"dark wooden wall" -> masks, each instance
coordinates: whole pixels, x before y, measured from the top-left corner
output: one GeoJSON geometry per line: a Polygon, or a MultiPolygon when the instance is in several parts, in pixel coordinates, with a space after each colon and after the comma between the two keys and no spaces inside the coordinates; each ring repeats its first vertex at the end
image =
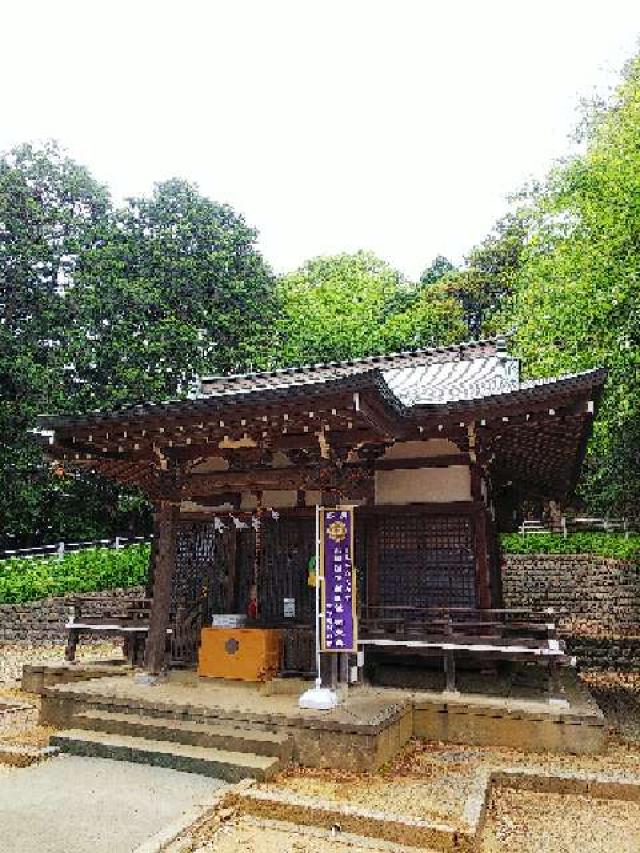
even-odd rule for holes
{"type": "MultiPolygon", "coordinates": [[[[178,529],[172,611],[181,606],[187,613],[200,605],[203,624],[210,624],[212,614],[229,612],[246,613],[256,565],[258,572],[259,615],[263,622],[285,628],[285,669],[308,671],[312,668],[315,589],[308,585],[309,560],[315,554],[315,518],[311,512],[283,515],[277,520],[264,517],[259,535],[251,526],[237,530],[231,521],[225,520],[226,531],[218,532],[210,521],[182,521],[178,529]],[[295,599],[295,619],[284,619],[284,598],[295,599]]],[[[497,576],[498,554],[494,528],[484,506],[472,503],[462,506],[415,505],[410,507],[364,508],[356,514],[355,564],[357,571],[358,599],[360,606],[375,605],[429,607],[472,607],[480,605],[482,563],[477,550],[486,543],[485,567],[488,559],[491,588],[488,596],[491,606],[501,606],[501,592],[497,576]]]]}

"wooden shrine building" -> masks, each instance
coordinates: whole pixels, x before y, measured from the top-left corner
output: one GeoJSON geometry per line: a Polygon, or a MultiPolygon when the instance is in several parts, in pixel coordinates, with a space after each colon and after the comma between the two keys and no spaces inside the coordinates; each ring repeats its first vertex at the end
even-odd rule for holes
{"type": "Polygon", "coordinates": [[[171,626],[171,660],[188,664],[195,661],[200,630],[217,613],[246,613],[255,597],[254,616],[259,624],[281,627],[285,637],[282,670],[308,672],[313,669],[314,589],[309,577],[315,546],[315,505],[355,504],[358,608],[391,607],[495,608],[501,605],[497,530],[513,526],[523,499],[530,497],[565,498],[575,485],[605,376],[602,369],[551,379],[520,381],[519,361],[508,354],[502,339],[267,372],[201,379],[199,390],[187,399],[159,404],[149,403],[76,417],[41,417],[39,433],[48,454],[69,468],[86,469],[145,493],[156,507],[151,586],[153,601],[145,657],[146,668],[157,673],[165,663],[167,628],[171,626]]]}

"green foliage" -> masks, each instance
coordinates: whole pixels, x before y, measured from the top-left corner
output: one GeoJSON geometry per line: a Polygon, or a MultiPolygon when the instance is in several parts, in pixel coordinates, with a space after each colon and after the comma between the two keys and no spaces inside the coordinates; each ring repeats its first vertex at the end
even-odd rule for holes
{"type": "Polygon", "coordinates": [[[527,231],[528,215],[526,209],[508,213],[496,223],[491,234],[469,253],[464,268],[450,271],[441,278],[448,293],[460,303],[468,331],[467,338],[477,339],[495,332],[494,316],[513,291],[521,263],[527,231]]]}
{"type": "Polygon", "coordinates": [[[605,365],[609,370],[608,385],[589,454],[582,495],[594,511],[619,515],[637,515],[640,502],[640,271],[640,146],[640,56],[630,64],[617,94],[607,107],[598,111],[585,126],[585,152],[552,171],[546,183],[532,192],[522,210],[529,229],[513,285],[513,295],[503,308],[497,323],[516,329],[514,347],[523,358],[527,376],[540,377],[605,365]]]}
{"type": "Polygon", "coordinates": [[[275,309],[272,275],[254,246],[257,235],[230,207],[213,202],[185,181],[175,179],[156,185],[151,198],[131,198],[107,222],[103,240],[82,258],[77,277],[82,294],[83,315],[73,342],[73,380],[82,390],[80,394],[86,406],[111,407],[132,402],[163,399],[185,393],[198,375],[266,366],[265,356],[275,309]]]}
{"type": "Polygon", "coordinates": [[[66,555],[62,560],[55,557],[26,559],[14,558],[0,561],[0,603],[20,603],[73,593],[84,593],[146,584],[149,561],[149,545],[142,544],[129,546],[118,550],[103,548],[89,549],[66,555]]]}
{"type": "Polygon", "coordinates": [[[444,277],[455,272],[456,268],[445,256],[437,255],[431,263],[425,268],[420,277],[420,283],[423,285],[430,285],[435,283],[444,277]]]}
{"type": "Polygon", "coordinates": [[[591,554],[633,561],[640,559],[640,534],[629,535],[627,539],[624,534],[614,533],[581,532],[569,534],[566,538],[559,534],[531,532],[524,535],[518,533],[502,534],[500,540],[502,552],[513,554],[591,554]]]}
{"type": "Polygon", "coordinates": [[[282,364],[299,364],[346,359],[363,355],[459,341],[464,330],[458,305],[437,286],[422,288],[403,281],[400,275],[387,264],[370,253],[359,252],[313,259],[298,270],[282,278],[279,283],[281,313],[277,324],[279,348],[276,358],[282,364]]]}
{"type": "MultiPolygon", "coordinates": [[[[108,194],[84,169],[64,155],[53,142],[40,148],[23,144],[0,159],[0,535],[14,534],[7,544],[44,540],[58,532],[52,516],[57,516],[62,489],[43,462],[40,451],[27,439],[27,432],[38,412],[56,409],[61,398],[73,399],[73,388],[64,387],[67,330],[72,329],[77,314],[72,280],[79,258],[96,241],[99,224],[109,208],[108,194]]],[[[81,510],[95,487],[89,484],[82,491],[83,501],[76,501],[73,510],[81,510]]]]}
{"type": "Polygon", "coordinates": [[[256,234],[230,207],[212,202],[185,181],[173,180],[158,185],[150,198],[131,199],[114,211],[106,190],[53,143],[41,148],[23,145],[0,158],[0,545],[12,546],[149,530],[149,507],[137,496],[91,475],[57,479],[43,462],[41,452],[27,437],[38,413],[77,413],[187,394],[196,375],[267,365],[275,305],[272,275],[255,247],[256,234]]]}

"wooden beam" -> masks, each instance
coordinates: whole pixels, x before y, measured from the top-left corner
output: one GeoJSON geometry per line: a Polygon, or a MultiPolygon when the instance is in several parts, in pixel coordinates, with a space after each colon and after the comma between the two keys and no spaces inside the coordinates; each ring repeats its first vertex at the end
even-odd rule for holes
{"type": "Polygon", "coordinates": [[[376,433],[383,438],[386,437],[395,437],[398,431],[398,422],[388,414],[378,400],[366,392],[354,392],[355,411],[359,413],[376,433]]]}
{"type": "Polygon", "coordinates": [[[380,459],[375,462],[375,470],[393,470],[427,468],[437,468],[448,467],[454,465],[469,465],[470,459],[468,454],[462,453],[460,454],[452,454],[430,457],[423,457],[403,459],[380,459]]]}
{"type": "Polygon", "coordinates": [[[188,476],[183,488],[183,494],[185,498],[209,495],[215,493],[228,491],[249,490],[257,488],[290,490],[300,488],[303,476],[298,468],[284,468],[280,469],[255,469],[251,471],[243,472],[228,471],[207,473],[193,473],[188,476]]]}
{"type": "Polygon", "coordinates": [[[176,559],[176,536],[179,513],[178,505],[165,501],[160,501],[156,509],[157,549],[155,563],[155,573],[153,589],[153,601],[150,617],[149,630],[145,650],[145,669],[152,675],[158,675],[165,666],[167,635],[167,630],[169,626],[172,588],[176,559]]]}

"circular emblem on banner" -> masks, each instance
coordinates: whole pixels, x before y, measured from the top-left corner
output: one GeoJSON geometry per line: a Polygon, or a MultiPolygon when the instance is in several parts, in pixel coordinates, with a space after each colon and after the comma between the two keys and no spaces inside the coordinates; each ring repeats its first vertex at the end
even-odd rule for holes
{"type": "Polygon", "coordinates": [[[331,539],[336,542],[343,542],[347,537],[347,525],[342,521],[334,521],[328,526],[327,531],[328,534],[331,539]]]}

